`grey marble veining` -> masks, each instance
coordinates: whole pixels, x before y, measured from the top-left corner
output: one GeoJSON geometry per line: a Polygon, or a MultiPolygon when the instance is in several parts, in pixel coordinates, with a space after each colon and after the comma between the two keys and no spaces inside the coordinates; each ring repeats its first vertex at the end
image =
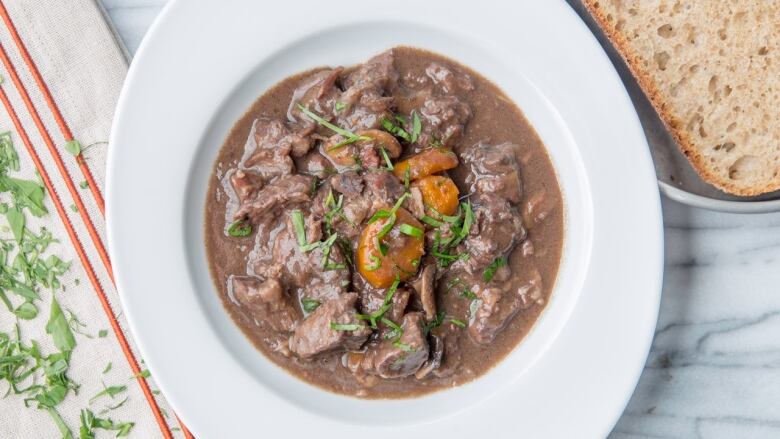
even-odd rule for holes
{"type": "MultiPolygon", "coordinates": [[[[636,391],[610,438],[615,439],[703,439],[780,438],[780,214],[744,215],[723,214],[692,209],[664,199],[666,270],[660,316],[651,352],[636,391]]],[[[136,50],[144,34],[167,0],[101,0],[131,53],[136,50]]]]}

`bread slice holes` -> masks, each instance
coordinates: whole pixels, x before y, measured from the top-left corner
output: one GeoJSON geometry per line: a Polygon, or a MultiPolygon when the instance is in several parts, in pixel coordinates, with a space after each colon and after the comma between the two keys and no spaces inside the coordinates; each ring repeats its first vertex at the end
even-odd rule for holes
{"type": "Polygon", "coordinates": [[[669,38],[673,36],[673,27],[669,24],[668,23],[659,27],[657,30],[658,35],[662,37],[663,38],[669,38]]]}
{"type": "Polygon", "coordinates": [[[752,178],[750,179],[761,178],[758,176],[763,176],[768,173],[764,161],[758,157],[751,155],[744,155],[737,159],[729,168],[729,178],[732,180],[740,180],[746,178],[752,178]]]}
{"type": "Polygon", "coordinates": [[[661,51],[663,52],[658,52],[654,54],[654,59],[658,67],[661,71],[665,71],[668,65],[670,58],[671,58],[667,51],[661,51]]]}

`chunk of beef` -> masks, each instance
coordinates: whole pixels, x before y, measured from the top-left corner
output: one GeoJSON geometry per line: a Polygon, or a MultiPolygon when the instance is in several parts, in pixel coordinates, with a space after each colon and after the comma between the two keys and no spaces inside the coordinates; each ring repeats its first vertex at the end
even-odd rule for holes
{"type": "Polygon", "coordinates": [[[398,80],[398,73],[394,65],[394,54],[392,50],[388,50],[377,55],[371,58],[354,70],[348,73],[342,82],[345,88],[344,97],[346,101],[344,103],[349,104],[349,98],[352,94],[361,90],[370,89],[377,89],[384,90],[390,86],[398,80]]]}
{"type": "Polygon", "coordinates": [[[269,327],[275,331],[293,332],[299,316],[299,314],[278,280],[269,278],[264,281],[254,276],[230,276],[229,291],[238,302],[246,308],[257,323],[261,326],[269,327]]]}
{"type": "Polygon", "coordinates": [[[312,151],[304,156],[295,160],[295,165],[298,172],[301,173],[314,176],[320,179],[324,179],[336,172],[336,171],[328,160],[316,151],[312,151]]]}
{"type": "Polygon", "coordinates": [[[290,156],[300,157],[306,154],[312,146],[311,139],[296,133],[292,133],[282,121],[276,119],[260,118],[254,122],[250,136],[245,147],[245,151],[239,166],[244,169],[250,169],[260,175],[266,180],[270,180],[276,177],[291,174],[294,169],[294,163],[290,156]]]}
{"type": "Polygon", "coordinates": [[[362,195],[364,185],[362,177],[353,171],[334,175],[329,180],[334,190],[348,197],[354,197],[362,195]]]}
{"type": "Polygon", "coordinates": [[[435,291],[436,264],[428,264],[422,269],[420,273],[411,283],[418,297],[427,320],[434,320],[436,317],[437,311],[435,291]]]}
{"type": "Polygon", "coordinates": [[[464,244],[469,257],[467,260],[459,260],[452,266],[465,268],[470,274],[480,272],[497,258],[507,255],[514,247],[518,243],[522,242],[526,237],[526,232],[522,224],[522,220],[516,209],[505,199],[494,195],[479,195],[473,199],[475,222],[470,231],[469,236],[465,239],[464,244]]]}
{"type": "MultiPolygon", "coordinates": [[[[324,250],[320,246],[307,252],[302,250],[298,242],[290,213],[285,212],[281,218],[282,226],[267,234],[264,229],[259,229],[256,245],[249,257],[249,263],[254,274],[266,278],[272,277],[280,280],[286,288],[294,293],[297,297],[317,300],[323,303],[344,294],[350,283],[350,272],[347,266],[345,256],[340,246],[336,244],[330,247],[326,265],[323,264],[324,250]]],[[[306,238],[309,243],[319,241],[322,237],[321,221],[316,220],[311,213],[304,215],[306,238]]]]}
{"type": "MultiPolygon", "coordinates": [[[[318,129],[317,123],[303,114],[298,105],[299,104],[326,119],[332,118],[335,111],[335,106],[342,92],[335,85],[341,73],[341,69],[326,69],[314,73],[301,81],[301,85],[294,90],[287,113],[288,121],[300,125],[303,132],[318,129]]],[[[328,130],[322,128],[321,132],[330,134],[328,130]]]]}
{"type": "Polygon", "coordinates": [[[235,201],[240,204],[255,196],[257,192],[263,188],[264,184],[264,180],[262,176],[253,172],[236,169],[226,174],[228,178],[234,194],[235,194],[235,201]]]}
{"type": "MultiPolygon", "coordinates": [[[[422,120],[424,137],[428,138],[432,137],[440,142],[445,145],[451,145],[457,142],[464,133],[465,125],[472,115],[470,106],[453,95],[446,95],[444,96],[431,96],[426,99],[419,110],[422,120]]],[[[418,144],[426,145],[430,143],[421,138],[418,144]]]]}
{"type": "Polygon", "coordinates": [[[353,365],[353,372],[357,373],[361,372],[379,376],[386,379],[393,378],[400,378],[412,375],[429,359],[429,348],[424,331],[424,321],[421,313],[409,313],[404,316],[401,326],[404,334],[396,341],[386,339],[369,347],[358,363],[353,365]]]}
{"type": "Polygon", "coordinates": [[[425,73],[436,85],[440,87],[445,94],[455,93],[461,91],[469,91],[475,89],[471,78],[467,74],[453,70],[435,62],[426,66],[425,73]]]}
{"type": "Polygon", "coordinates": [[[290,350],[301,358],[308,359],[322,353],[338,350],[358,350],[365,342],[372,331],[364,323],[357,319],[355,305],[358,298],[357,293],[347,293],[322,304],[303,320],[298,326],[290,339],[290,350]],[[331,324],[359,325],[359,329],[353,330],[340,330],[331,328],[331,324]]]}
{"type": "Polygon", "coordinates": [[[310,201],[314,180],[311,176],[296,174],[281,177],[273,181],[258,191],[250,198],[245,199],[240,205],[234,216],[234,219],[248,218],[253,223],[258,223],[266,216],[277,216],[281,211],[285,211],[290,208],[310,201]]]}
{"type": "Polygon", "coordinates": [[[405,191],[403,184],[391,173],[387,172],[375,172],[364,175],[365,188],[364,195],[374,200],[376,205],[392,205],[402,196],[405,191]]]}
{"type": "Polygon", "coordinates": [[[398,75],[393,64],[393,51],[387,51],[372,58],[347,75],[343,81],[345,91],[339,98],[344,107],[337,115],[339,125],[351,130],[370,129],[381,127],[381,120],[385,118],[392,119],[391,107],[394,99],[385,95],[387,88],[397,81],[398,75]]]}
{"type": "Polygon", "coordinates": [[[471,171],[467,176],[466,181],[472,191],[484,194],[493,194],[503,198],[514,204],[520,203],[523,193],[520,175],[520,166],[517,160],[517,145],[508,142],[497,145],[490,145],[481,141],[461,154],[461,158],[471,171]]]}
{"type": "Polygon", "coordinates": [[[494,340],[496,335],[500,332],[522,307],[522,298],[519,290],[507,290],[497,287],[489,287],[477,291],[478,301],[475,313],[471,317],[468,330],[469,335],[476,343],[483,344],[489,344],[494,340]]]}

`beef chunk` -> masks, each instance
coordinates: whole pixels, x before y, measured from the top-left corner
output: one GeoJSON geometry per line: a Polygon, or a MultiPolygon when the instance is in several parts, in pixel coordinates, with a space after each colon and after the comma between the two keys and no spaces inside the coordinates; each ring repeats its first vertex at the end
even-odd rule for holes
{"type": "Polygon", "coordinates": [[[520,175],[520,166],[516,157],[518,146],[510,143],[504,143],[497,145],[491,145],[481,142],[464,152],[461,156],[462,160],[469,166],[470,172],[466,179],[466,183],[470,186],[471,191],[486,194],[493,194],[503,198],[513,204],[520,203],[523,193],[520,175]]]}
{"type": "Polygon", "coordinates": [[[434,62],[426,67],[425,72],[426,76],[432,80],[434,84],[441,88],[445,94],[454,93],[460,91],[469,91],[474,89],[473,83],[470,77],[466,74],[452,70],[438,63],[434,62]]]}
{"type": "Polygon", "coordinates": [[[507,291],[501,288],[493,287],[481,289],[477,291],[478,301],[478,305],[475,312],[470,321],[468,332],[470,336],[476,343],[485,344],[491,343],[495,337],[506,325],[522,307],[522,298],[520,292],[516,290],[511,290],[507,291]]]}
{"type": "Polygon", "coordinates": [[[238,169],[228,173],[227,175],[234,194],[236,201],[240,204],[255,196],[258,191],[264,186],[264,180],[262,176],[253,172],[245,171],[238,169]]]}
{"type": "Polygon", "coordinates": [[[320,179],[324,179],[329,175],[336,171],[327,159],[316,151],[310,151],[309,153],[302,157],[295,160],[296,169],[300,173],[314,176],[320,179]]]}
{"type": "Polygon", "coordinates": [[[290,299],[284,291],[282,286],[277,279],[267,279],[263,281],[259,278],[252,276],[231,276],[229,283],[230,291],[237,301],[244,306],[259,325],[269,327],[275,331],[292,332],[299,317],[299,313],[292,304],[290,299]]]}
{"type": "MultiPolygon", "coordinates": [[[[319,129],[316,122],[304,115],[298,106],[299,104],[327,119],[332,118],[335,110],[335,106],[342,92],[335,86],[342,69],[326,69],[317,72],[302,80],[300,85],[293,93],[287,115],[289,121],[298,124],[304,133],[319,129]]],[[[328,130],[321,128],[321,132],[329,134],[328,130]]]]}
{"type": "Polygon", "coordinates": [[[451,145],[457,142],[462,136],[467,122],[471,116],[471,108],[457,97],[452,95],[444,96],[431,96],[426,99],[419,111],[424,129],[418,144],[425,146],[435,139],[445,145],[451,145]]]}
{"type": "Polygon", "coordinates": [[[336,350],[356,350],[360,348],[371,333],[370,328],[356,318],[355,304],[358,298],[357,293],[347,293],[322,304],[301,322],[290,339],[290,350],[300,357],[306,359],[311,358],[319,354],[336,350]],[[338,324],[359,324],[359,330],[336,330],[331,327],[331,323],[338,324]]]}
{"type": "Polygon", "coordinates": [[[330,182],[334,190],[348,197],[353,197],[361,195],[363,191],[363,180],[361,176],[354,172],[347,172],[335,175],[330,178],[330,182]]]}
{"type": "Polygon", "coordinates": [[[351,130],[380,128],[382,118],[392,119],[392,114],[390,110],[393,101],[391,97],[385,96],[386,89],[397,82],[398,75],[393,64],[394,59],[392,51],[387,51],[372,58],[350,73],[343,80],[345,91],[340,97],[340,101],[345,107],[337,113],[339,125],[351,130]]]}
{"type": "Polygon", "coordinates": [[[497,258],[507,255],[517,243],[522,242],[526,236],[526,232],[522,224],[522,220],[516,209],[509,204],[505,199],[492,195],[478,195],[474,200],[475,223],[464,243],[469,256],[468,260],[459,260],[453,266],[463,267],[470,273],[480,272],[497,258]]]}
{"type": "Polygon", "coordinates": [[[383,378],[400,378],[414,374],[429,358],[429,347],[424,332],[424,321],[421,313],[409,313],[404,316],[401,326],[404,334],[396,341],[385,339],[369,348],[356,365],[356,373],[362,372],[379,376],[383,378]]]}
{"type": "Polygon", "coordinates": [[[312,146],[311,139],[296,133],[292,133],[282,121],[276,119],[260,118],[255,121],[245,148],[245,151],[240,163],[241,168],[252,170],[267,180],[280,176],[291,174],[294,169],[294,163],[290,156],[300,157],[306,154],[312,146]]]}
{"type": "MultiPolygon", "coordinates": [[[[350,283],[350,272],[346,265],[346,259],[340,246],[335,244],[330,248],[328,256],[329,267],[323,267],[323,249],[318,247],[305,253],[300,247],[290,213],[285,212],[280,219],[283,225],[266,234],[264,229],[259,229],[256,243],[249,260],[253,273],[266,278],[272,277],[280,280],[287,288],[295,293],[297,297],[317,300],[323,303],[344,294],[350,283]],[[331,268],[342,265],[344,268],[331,268]]],[[[309,243],[322,239],[321,223],[310,214],[306,214],[304,218],[306,229],[306,238],[309,243]]]]}
{"type": "Polygon", "coordinates": [[[255,193],[253,197],[247,199],[242,202],[234,216],[234,219],[248,218],[253,223],[259,223],[264,217],[277,215],[284,210],[310,201],[314,177],[297,174],[281,177],[273,181],[255,193]]]}

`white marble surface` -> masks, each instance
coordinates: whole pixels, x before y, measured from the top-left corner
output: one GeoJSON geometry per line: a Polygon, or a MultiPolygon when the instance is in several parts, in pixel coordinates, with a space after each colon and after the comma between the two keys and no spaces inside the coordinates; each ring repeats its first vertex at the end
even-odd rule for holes
{"type": "MultiPolygon", "coordinates": [[[[666,271],[661,311],[653,347],[636,392],[610,438],[617,439],[661,438],[668,439],[701,439],[780,438],[780,214],[744,216],[718,213],[692,209],[664,200],[664,215],[666,238],[666,271]]],[[[131,54],[135,51],[148,27],[167,0],[102,0],[131,54]]]]}

